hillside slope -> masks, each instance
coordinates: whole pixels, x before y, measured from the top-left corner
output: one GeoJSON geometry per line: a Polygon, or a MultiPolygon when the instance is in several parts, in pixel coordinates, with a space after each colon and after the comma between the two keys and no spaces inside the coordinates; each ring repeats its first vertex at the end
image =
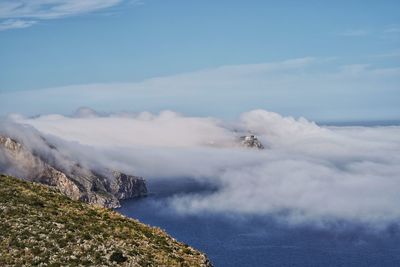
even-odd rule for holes
{"type": "Polygon", "coordinates": [[[132,219],[127,218],[114,211],[72,200],[53,189],[39,184],[27,182],[8,176],[0,175],[0,266],[129,266],[211,266],[205,255],[186,245],[177,241],[158,228],[153,228],[132,219]]]}

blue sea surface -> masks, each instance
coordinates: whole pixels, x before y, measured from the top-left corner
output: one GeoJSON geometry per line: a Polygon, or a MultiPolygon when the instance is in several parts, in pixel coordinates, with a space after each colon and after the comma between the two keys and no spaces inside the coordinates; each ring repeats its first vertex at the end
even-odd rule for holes
{"type": "Polygon", "coordinates": [[[313,225],[290,226],[284,223],[280,223],[270,217],[262,216],[241,216],[230,214],[211,214],[179,215],[169,208],[166,199],[181,194],[204,194],[213,189],[187,179],[181,179],[174,182],[166,181],[150,182],[149,186],[151,193],[148,197],[123,201],[122,206],[118,211],[127,216],[138,219],[144,223],[164,229],[179,241],[186,243],[206,253],[215,266],[350,266],[400,266],[400,229],[398,225],[392,225],[382,230],[371,229],[363,225],[355,225],[337,222],[324,227],[320,227],[313,225]]]}

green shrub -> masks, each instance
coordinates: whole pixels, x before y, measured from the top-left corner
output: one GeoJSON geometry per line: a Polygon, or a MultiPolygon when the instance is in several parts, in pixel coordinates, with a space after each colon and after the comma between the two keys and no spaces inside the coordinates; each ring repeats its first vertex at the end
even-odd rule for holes
{"type": "Polygon", "coordinates": [[[110,258],[110,262],[111,261],[119,263],[125,262],[128,258],[124,256],[122,252],[120,251],[115,251],[111,254],[110,258]]]}

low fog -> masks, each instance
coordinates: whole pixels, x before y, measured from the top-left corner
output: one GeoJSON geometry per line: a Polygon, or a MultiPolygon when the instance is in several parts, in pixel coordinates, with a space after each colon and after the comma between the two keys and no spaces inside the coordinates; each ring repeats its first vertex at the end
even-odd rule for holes
{"type": "Polygon", "coordinates": [[[89,109],[82,109],[73,116],[51,115],[29,118],[13,114],[0,128],[0,133],[12,135],[38,150],[42,148],[40,139],[29,137],[39,132],[57,147],[59,152],[92,167],[100,166],[119,170],[144,177],[149,181],[181,179],[194,179],[199,183],[209,184],[218,189],[205,194],[182,194],[169,197],[168,202],[170,208],[180,214],[217,213],[247,215],[273,215],[290,223],[322,223],[332,221],[344,221],[364,223],[374,225],[386,225],[400,219],[400,126],[372,127],[322,127],[303,118],[296,119],[263,110],[254,110],[243,114],[235,121],[223,121],[213,118],[188,117],[169,111],[153,114],[149,113],[100,115],[89,109]],[[238,141],[239,135],[254,133],[264,145],[264,151],[241,147],[238,141]]]}

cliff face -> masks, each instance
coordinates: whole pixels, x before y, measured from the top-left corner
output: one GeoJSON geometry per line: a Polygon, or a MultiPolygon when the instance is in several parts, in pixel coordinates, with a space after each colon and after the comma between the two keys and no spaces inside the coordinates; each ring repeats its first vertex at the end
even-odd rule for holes
{"type": "Polygon", "coordinates": [[[122,173],[117,171],[113,171],[112,174],[114,179],[111,185],[110,192],[114,195],[119,199],[127,199],[142,195],[147,193],[146,185],[144,179],[140,177],[136,177],[122,173]]]}
{"type": "MultiPolygon", "coordinates": [[[[124,199],[142,196],[146,195],[147,191],[146,185],[143,178],[125,174],[117,171],[104,170],[100,173],[83,167],[79,164],[67,158],[62,159],[63,165],[59,164],[54,160],[48,160],[40,156],[12,138],[4,136],[0,136],[0,172],[21,177],[27,180],[42,183],[56,188],[62,193],[75,200],[80,200],[97,205],[110,208],[115,208],[120,206],[119,199],[124,199]]],[[[50,149],[56,149],[54,146],[50,149]]]]}
{"type": "Polygon", "coordinates": [[[52,188],[38,184],[30,183],[14,178],[0,175],[0,266],[128,266],[187,266],[210,267],[211,265],[205,254],[177,241],[158,228],[153,228],[132,219],[127,218],[113,211],[69,199],[52,188]]]}

